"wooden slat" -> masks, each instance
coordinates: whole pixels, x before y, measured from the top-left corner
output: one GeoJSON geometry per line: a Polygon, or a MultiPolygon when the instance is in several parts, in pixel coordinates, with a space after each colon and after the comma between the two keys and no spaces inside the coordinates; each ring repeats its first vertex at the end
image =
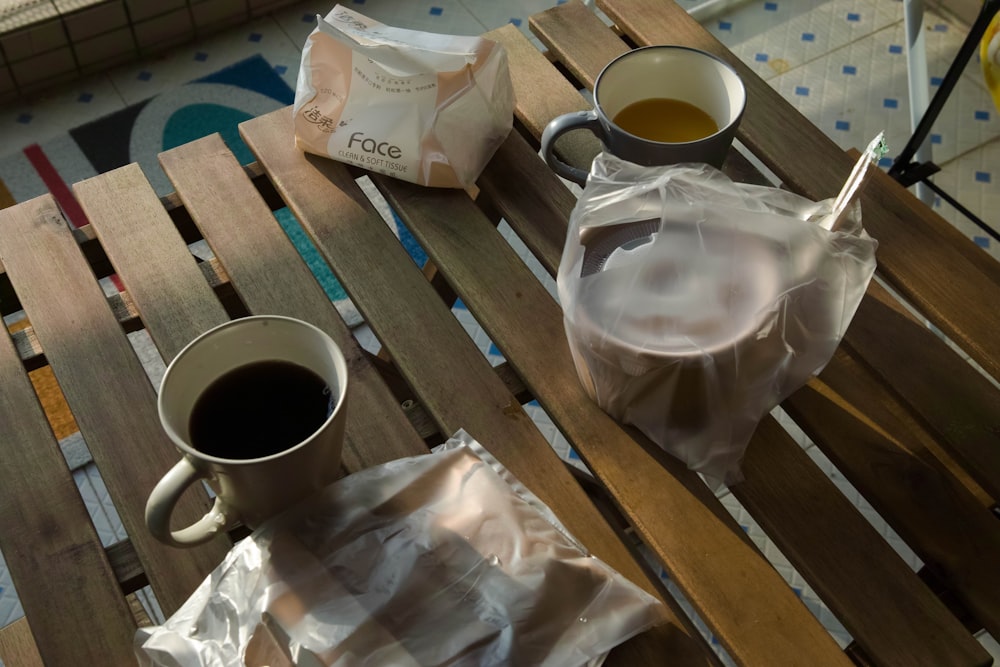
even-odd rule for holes
{"type": "Polygon", "coordinates": [[[883,292],[874,286],[862,303],[852,323],[846,341],[849,347],[875,371],[931,428],[947,451],[996,501],[1000,499],[1000,391],[924,326],[887,304],[883,292]]]}
{"type": "MultiPolygon", "coordinates": [[[[485,359],[406,254],[342,165],[298,151],[288,140],[293,132],[287,108],[240,125],[243,137],[330,264],[428,410],[446,434],[464,427],[558,514],[569,530],[597,555],[653,594],[658,594],[647,577],[591,503],[517,402],[493,373],[485,359]]],[[[676,621],[647,632],[614,651],[619,664],[645,664],[671,654],[679,664],[703,664],[709,660],[703,643],[688,636],[676,621]]]]}
{"type": "Polygon", "coordinates": [[[557,272],[567,227],[558,220],[567,220],[576,201],[575,197],[544,163],[537,159],[537,154],[521,136],[512,133],[500,147],[477,182],[484,196],[494,203],[504,218],[551,276],[557,272]],[[521,177],[527,182],[536,184],[540,187],[523,188],[521,177]]]}
{"type": "Polygon", "coordinates": [[[344,454],[344,467],[352,471],[401,457],[427,453],[427,448],[409,423],[392,395],[357,343],[329,300],[220,136],[216,134],[161,154],[159,161],[177,189],[178,194],[217,256],[224,263],[238,293],[252,312],[284,315],[309,321],[330,334],[345,355],[349,370],[349,392],[344,454]]]}
{"type": "MultiPolygon", "coordinates": [[[[176,551],[155,541],[146,529],[143,516],[146,499],[163,472],[179,457],[160,427],[155,406],[155,394],[147,376],[106,301],[53,199],[46,196],[0,212],[0,223],[4,229],[0,243],[8,274],[44,347],[48,359],[99,468],[124,525],[144,563],[160,604],[168,614],[178,607],[222,558],[227,548],[222,539],[185,552],[185,558],[176,558],[176,551]]],[[[201,489],[188,492],[177,507],[177,520],[192,523],[209,509],[208,499],[201,489]]]]}
{"type": "MultiPolygon", "coordinates": [[[[235,302],[236,298],[227,274],[215,257],[197,264],[204,277],[228,311],[238,310],[240,306],[235,302]]],[[[129,292],[123,291],[106,297],[108,305],[125,332],[133,332],[142,329],[144,325],[140,319],[138,311],[129,292]]],[[[44,353],[32,327],[29,325],[13,333],[13,337],[18,353],[27,369],[32,370],[42,367],[45,363],[44,353]]],[[[88,224],[87,228],[92,231],[92,226],[88,224]]]]}
{"type": "MultiPolygon", "coordinates": [[[[880,274],[995,378],[1000,377],[1000,340],[994,311],[981,305],[1000,303],[1000,265],[958,231],[880,171],[876,169],[862,199],[863,220],[868,233],[881,242],[878,253],[880,274]]],[[[661,0],[598,0],[598,6],[639,44],[679,44],[706,50],[724,59],[737,70],[747,87],[749,101],[737,136],[793,190],[818,201],[835,195],[851,170],[853,161],[807,119],[674,2],[661,0]]]]}
{"type": "Polygon", "coordinates": [[[818,378],[786,401],[786,409],[845,475],[864,493],[922,559],[937,570],[964,603],[994,634],[1000,632],[1000,572],[995,564],[1000,561],[1000,521],[939,465],[923,444],[922,428],[842,349],[818,378]]]}
{"type": "MultiPolygon", "coordinates": [[[[767,417],[759,425],[741,466],[750,483],[733,485],[732,492],[841,622],[859,645],[880,665],[943,667],[947,665],[989,665],[989,656],[936,596],[898,556],[890,546],[774,419],[767,417]],[[780,466],[780,484],[771,483],[776,465],[780,466]]],[[[989,521],[986,510],[978,508],[989,521]]],[[[834,428],[828,421],[823,428],[834,428]]]]}
{"type": "MultiPolygon", "coordinates": [[[[43,656],[49,664],[123,664],[130,655],[134,624],[90,517],[26,374],[7,335],[0,333],[0,536],[0,545],[24,610],[33,620],[35,634],[41,639],[43,656]]],[[[31,635],[25,623],[10,635],[4,630],[4,643],[14,642],[4,649],[20,655],[31,635]],[[16,635],[25,641],[9,639],[16,635]]],[[[0,239],[16,232],[9,209],[0,219],[0,239]]],[[[0,254],[7,256],[5,243],[0,240],[0,254]]]]}
{"type": "Polygon", "coordinates": [[[199,269],[196,261],[137,164],[131,164],[74,185],[74,192],[110,260],[115,267],[162,357],[167,364],[194,336],[229,320],[228,316],[199,269]]]}
{"type": "Polygon", "coordinates": [[[846,657],[766,560],[747,544],[707,506],[719,504],[697,477],[676,461],[665,461],[669,472],[640,447],[587,397],[576,375],[563,330],[562,313],[553,300],[469,199],[458,193],[428,191],[383,177],[372,177],[458,291],[462,299],[590,467],[602,481],[646,543],[651,547],[705,620],[737,660],[750,664],[794,656],[807,664],[843,664],[846,657]]]}
{"type": "MultiPolygon", "coordinates": [[[[96,234],[88,223],[72,230],[74,238],[80,245],[83,253],[98,278],[106,277],[114,272],[101,246],[97,241],[96,234]]],[[[185,241],[190,243],[201,239],[190,217],[184,209],[175,193],[170,193],[160,198],[163,205],[170,215],[185,241]]],[[[270,182],[256,163],[250,163],[243,167],[244,171],[252,181],[257,190],[273,210],[283,207],[283,203],[270,182]]],[[[0,261],[0,313],[7,315],[20,309],[20,303],[9,282],[2,261],[0,261]]]]}
{"type": "MultiPolygon", "coordinates": [[[[0,661],[11,667],[43,667],[43,663],[30,628],[26,618],[21,618],[11,624],[0,629],[0,661]]],[[[72,662],[67,664],[74,664],[77,656],[83,656],[79,653],[71,657],[72,662]]],[[[112,656],[101,656],[110,660],[112,656]]]]}
{"type": "MultiPolygon", "coordinates": [[[[553,69],[550,62],[511,24],[484,34],[486,38],[502,43],[507,51],[511,71],[520,70],[530,67],[542,72],[551,72],[542,86],[537,85],[537,80],[512,76],[515,101],[515,114],[532,136],[539,137],[549,121],[561,114],[590,109],[590,105],[577,94],[574,87],[553,69]]],[[[588,169],[594,157],[601,149],[601,144],[590,131],[574,131],[565,135],[557,142],[556,153],[566,162],[588,169]]]]}
{"type": "Polygon", "coordinates": [[[589,89],[593,91],[597,76],[611,60],[631,50],[629,46],[619,38],[596,16],[592,10],[577,0],[572,0],[559,6],[556,11],[548,10],[532,15],[529,20],[529,28],[575,78],[589,89]],[[566,45],[574,43],[578,48],[571,48],[566,45]]]}

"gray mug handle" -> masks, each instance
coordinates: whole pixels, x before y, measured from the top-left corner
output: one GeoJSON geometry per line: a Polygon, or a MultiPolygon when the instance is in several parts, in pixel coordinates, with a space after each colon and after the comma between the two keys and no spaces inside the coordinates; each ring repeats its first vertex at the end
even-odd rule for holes
{"type": "Polygon", "coordinates": [[[544,129],[541,139],[541,144],[544,160],[555,173],[582,186],[586,185],[588,172],[570,165],[560,160],[555,156],[554,149],[555,142],[564,133],[577,129],[588,129],[603,142],[603,130],[595,110],[590,110],[565,114],[554,118],[544,129]]]}

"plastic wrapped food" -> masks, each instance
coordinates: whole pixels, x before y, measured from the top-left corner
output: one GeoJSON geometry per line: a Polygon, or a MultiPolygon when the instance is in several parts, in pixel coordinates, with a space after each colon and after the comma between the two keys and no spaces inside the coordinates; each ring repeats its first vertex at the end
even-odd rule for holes
{"type": "Polygon", "coordinates": [[[706,476],[714,487],[737,483],[744,451],[760,419],[827,364],[846,330],[874,272],[876,242],[863,231],[855,198],[867,163],[861,162],[843,198],[816,203],[784,190],[735,183],[719,171],[703,163],[645,168],[602,153],[594,162],[586,187],[574,210],[557,280],[568,339],[580,379],[593,399],[614,418],[637,427],[660,446],[706,476]]]}
{"type": "Polygon", "coordinates": [[[665,619],[663,605],[587,552],[540,502],[469,436],[462,432],[433,454],[390,462],[352,475],[328,487],[321,495],[264,524],[250,537],[234,547],[226,559],[163,626],[139,630],[135,648],[143,666],[218,667],[262,665],[251,646],[263,626],[276,627],[278,635],[287,635],[291,656],[299,665],[600,665],[610,648],[665,619]]]}

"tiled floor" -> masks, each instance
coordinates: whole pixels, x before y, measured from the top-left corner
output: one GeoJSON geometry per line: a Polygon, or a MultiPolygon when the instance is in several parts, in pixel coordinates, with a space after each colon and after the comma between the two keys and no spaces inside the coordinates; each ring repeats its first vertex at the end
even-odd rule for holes
{"type": "MultiPolygon", "coordinates": [[[[887,132],[891,154],[901,149],[910,134],[901,2],[890,0],[746,0],[715,14],[696,0],[684,0],[684,6],[843,148],[864,146],[880,129],[887,132]]],[[[34,102],[0,108],[0,156],[17,152],[29,144],[40,143],[81,124],[258,53],[263,55],[288,84],[294,88],[301,46],[313,26],[315,14],[328,12],[331,2],[307,1],[201,42],[184,46],[156,60],[125,65],[90,79],[73,83],[34,102]]],[[[1000,227],[1000,138],[1000,122],[975,60],[971,62],[932,134],[934,158],[943,168],[936,181],[986,221],[1000,227]]],[[[527,16],[550,6],[556,0],[352,0],[356,10],[394,25],[438,32],[474,34],[512,22],[528,34],[527,16]]],[[[837,641],[846,644],[851,638],[731,495],[722,500],[837,641]]],[[[964,36],[965,28],[929,12],[925,20],[930,87],[942,76],[964,36]]],[[[111,541],[120,537],[120,524],[92,467],[84,465],[74,472],[102,538],[111,541]]],[[[921,563],[802,433],[794,433],[801,444],[915,569],[921,563]]],[[[935,202],[937,209],[992,255],[1000,260],[1000,246],[945,204],[935,202]]],[[[0,563],[0,626],[22,615],[5,568],[0,563]]],[[[581,465],[540,407],[529,405],[528,410],[562,456],[581,465]]],[[[494,364],[502,358],[468,312],[456,307],[455,314],[494,364]]],[[[162,362],[139,333],[133,343],[144,358],[154,384],[162,372],[162,362]]],[[[508,229],[506,234],[539,275],[544,274],[508,229]]],[[[369,347],[378,346],[374,336],[362,326],[357,335],[369,347]]],[[[18,173],[1,173],[4,182],[18,184],[18,173]]],[[[62,443],[78,457],[80,442],[62,443]]]]}

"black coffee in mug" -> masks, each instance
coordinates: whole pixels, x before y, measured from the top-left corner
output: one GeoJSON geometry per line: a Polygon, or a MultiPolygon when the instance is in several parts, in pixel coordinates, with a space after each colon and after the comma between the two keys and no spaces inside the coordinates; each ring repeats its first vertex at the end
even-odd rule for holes
{"type": "Polygon", "coordinates": [[[190,441],[194,448],[205,454],[226,459],[253,459],[275,454],[303,442],[320,428],[333,412],[334,393],[325,381],[312,370],[291,362],[278,360],[263,360],[243,365],[225,373],[209,385],[197,399],[191,413],[189,424],[190,441]]]}

